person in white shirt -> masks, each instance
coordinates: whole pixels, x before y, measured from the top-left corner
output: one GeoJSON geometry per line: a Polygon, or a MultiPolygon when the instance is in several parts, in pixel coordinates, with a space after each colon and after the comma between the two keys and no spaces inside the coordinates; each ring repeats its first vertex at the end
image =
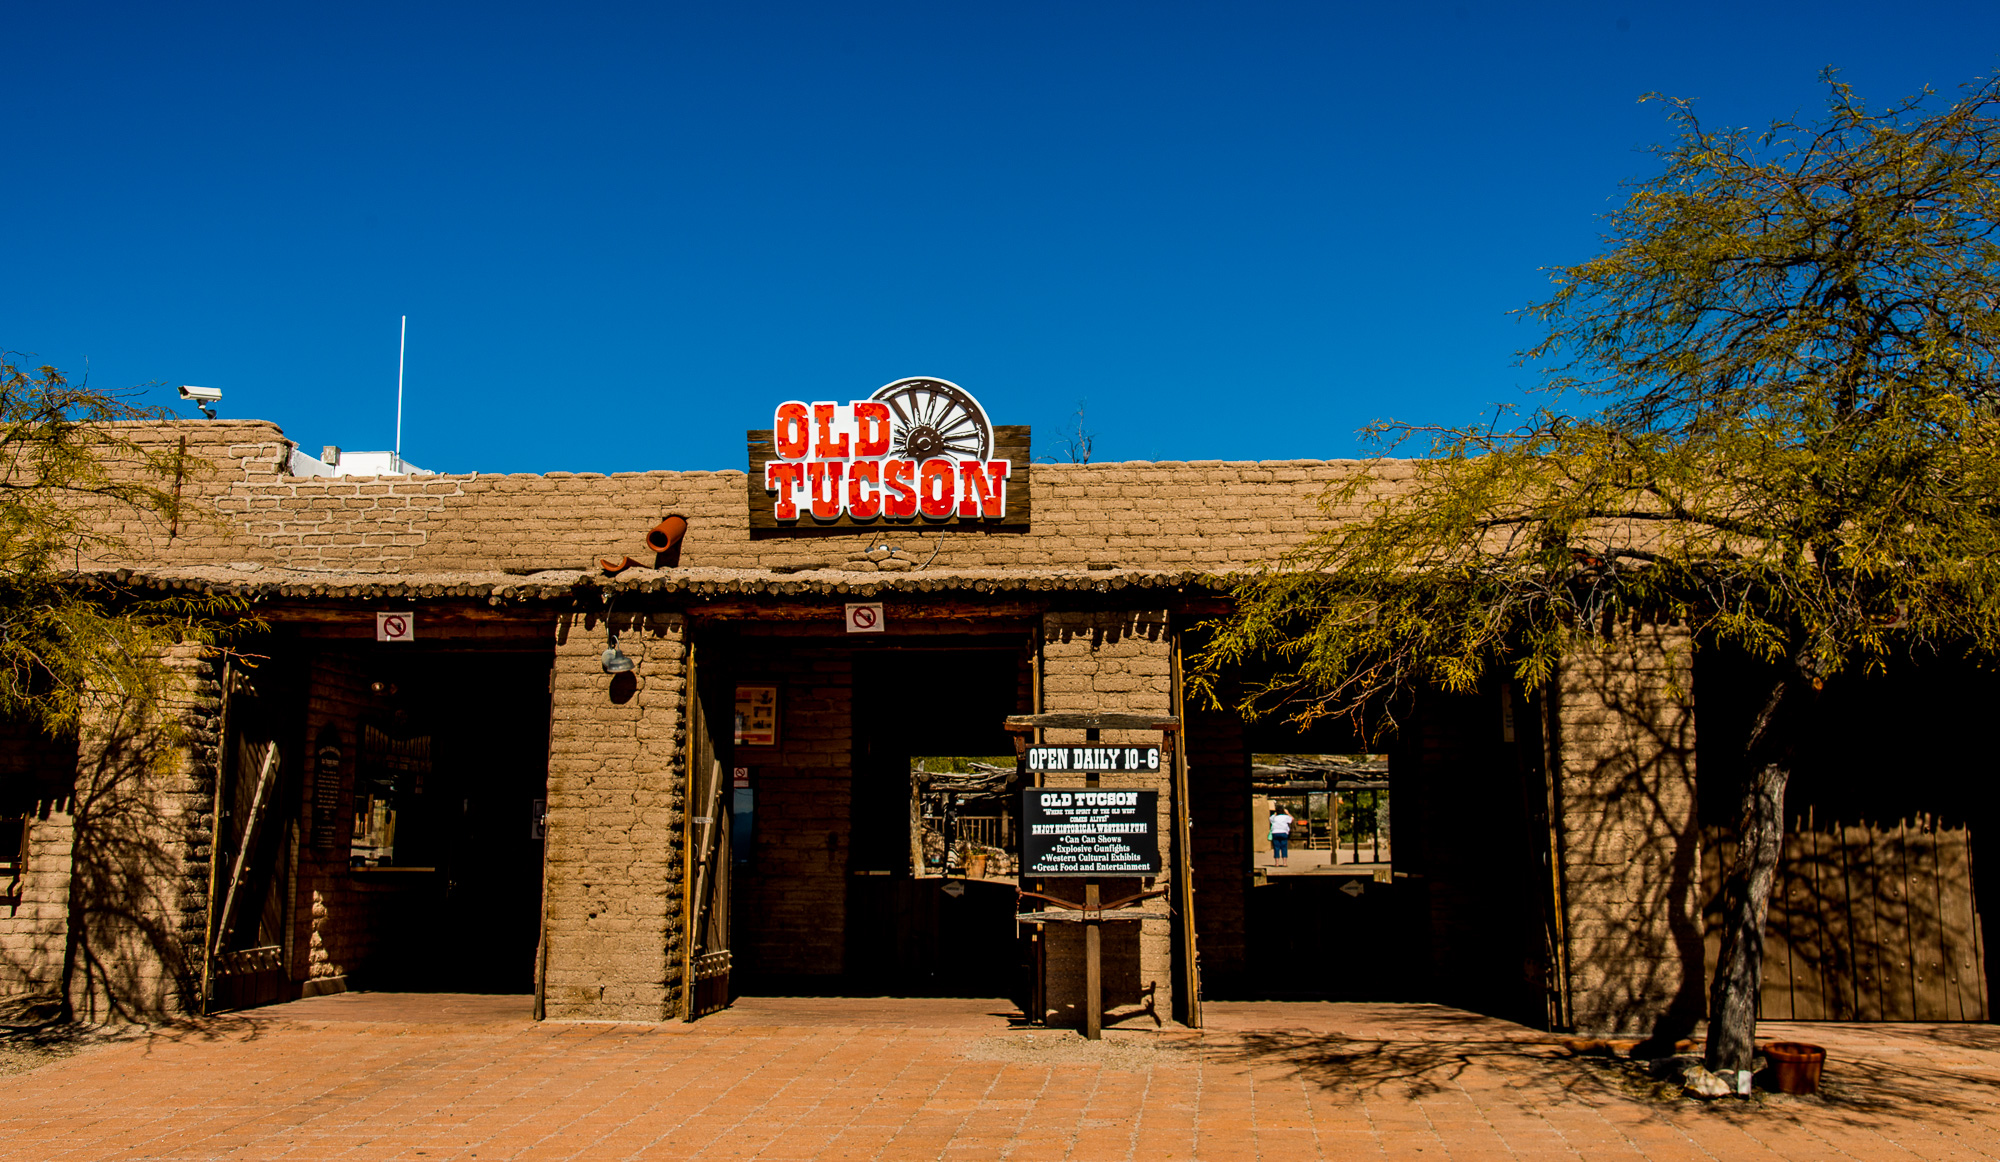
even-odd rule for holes
{"type": "Polygon", "coordinates": [[[1271,810],[1269,821],[1269,833],[1275,862],[1288,862],[1288,849],[1290,829],[1294,820],[1282,805],[1274,805],[1271,810]]]}

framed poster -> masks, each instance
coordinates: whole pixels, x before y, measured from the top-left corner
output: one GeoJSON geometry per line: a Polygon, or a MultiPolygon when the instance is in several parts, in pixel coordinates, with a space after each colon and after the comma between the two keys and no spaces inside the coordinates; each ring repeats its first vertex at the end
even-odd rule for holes
{"type": "Polygon", "coordinates": [[[735,687],[734,742],[740,746],[776,746],[778,742],[778,690],[776,686],[752,685],[739,685],[735,687]]]}

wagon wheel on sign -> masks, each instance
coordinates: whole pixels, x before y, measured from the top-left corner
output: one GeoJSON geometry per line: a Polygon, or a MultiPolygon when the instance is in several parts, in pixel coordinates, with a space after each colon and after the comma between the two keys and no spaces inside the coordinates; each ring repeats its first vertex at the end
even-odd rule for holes
{"type": "Polygon", "coordinates": [[[914,378],[896,381],[876,391],[870,399],[886,403],[894,417],[896,433],[892,450],[896,455],[921,462],[936,458],[989,461],[993,445],[993,429],[981,405],[968,393],[950,382],[934,379],[914,378]]]}

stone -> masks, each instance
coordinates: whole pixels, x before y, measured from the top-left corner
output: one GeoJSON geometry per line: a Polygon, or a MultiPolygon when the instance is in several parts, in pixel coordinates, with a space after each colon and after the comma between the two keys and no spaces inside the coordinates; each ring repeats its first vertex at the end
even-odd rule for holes
{"type": "Polygon", "coordinates": [[[1693,1065],[1686,1070],[1682,1080],[1686,1092],[1698,1097],[1710,1099],[1733,1095],[1737,1089],[1731,1082],[1699,1065],[1693,1065]]]}

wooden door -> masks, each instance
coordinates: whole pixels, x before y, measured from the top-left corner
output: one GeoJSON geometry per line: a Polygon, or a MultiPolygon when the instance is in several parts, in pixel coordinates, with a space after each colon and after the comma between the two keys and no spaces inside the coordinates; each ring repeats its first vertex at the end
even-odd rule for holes
{"type": "Polygon", "coordinates": [[[727,1007],[731,1003],[730,897],[731,772],[726,763],[730,741],[717,737],[717,730],[732,722],[733,700],[725,700],[721,673],[706,677],[698,667],[696,648],[689,648],[689,729],[684,866],[687,870],[684,915],[683,1016],[690,1021],[727,1007]]]}
{"type": "Polygon", "coordinates": [[[225,675],[225,706],[221,761],[216,784],[208,942],[205,950],[204,1009],[209,1012],[245,1008],[289,998],[285,935],[289,928],[297,826],[290,791],[298,781],[286,765],[278,736],[273,692],[259,687],[271,683],[269,677],[232,665],[225,675]]]}

